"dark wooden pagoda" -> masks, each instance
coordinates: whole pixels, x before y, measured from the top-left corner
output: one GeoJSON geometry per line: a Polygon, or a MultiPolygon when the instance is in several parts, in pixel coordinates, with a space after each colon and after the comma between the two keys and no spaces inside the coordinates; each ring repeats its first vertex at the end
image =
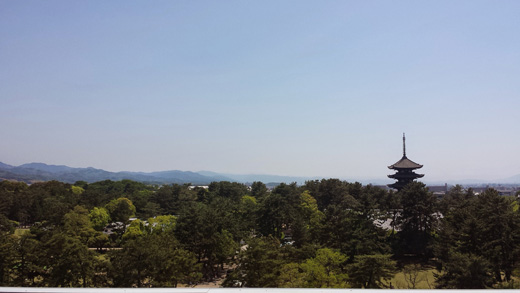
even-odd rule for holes
{"type": "Polygon", "coordinates": [[[399,192],[405,186],[409,183],[413,181],[418,178],[422,178],[425,174],[418,174],[413,171],[417,169],[424,167],[423,166],[412,161],[406,157],[405,135],[403,133],[403,157],[399,161],[388,167],[390,169],[397,170],[396,174],[388,175],[389,178],[395,179],[398,181],[387,186],[398,190],[399,192]]]}

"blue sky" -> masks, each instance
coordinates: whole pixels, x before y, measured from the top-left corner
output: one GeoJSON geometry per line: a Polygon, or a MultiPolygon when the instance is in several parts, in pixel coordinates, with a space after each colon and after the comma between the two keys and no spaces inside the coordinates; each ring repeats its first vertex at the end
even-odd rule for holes
{"type": "Polygon", "coordinates": [[[266,173],[284,175],[336,177],[347,179],[384,178],[391,172],[385,167],[400,159],[402,152],[402,133],[407,132],[407,157],[423,165],[424,180],[495,179],[520,174],[520,33],[520,1],[310,1],[0,1],[0,161],[13,165],[35,162],[83,167],[91,166],[112,171],[206,170],[231,173],[266,173]]]}

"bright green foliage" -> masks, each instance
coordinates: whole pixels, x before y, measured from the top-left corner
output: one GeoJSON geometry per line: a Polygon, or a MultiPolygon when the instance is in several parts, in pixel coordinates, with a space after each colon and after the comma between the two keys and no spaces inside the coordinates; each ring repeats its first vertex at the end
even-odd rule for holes
{"type": "Polygon", "coordinates": [[[118,222],[117,221],[127,223],[129,218],[135,215],[136,209],[131,200],[127,198],[119,198],[109,202],[105,207],[110,214],[110,218],[114,221],[118,222]]]}
{"type": "Polygon", "coordinates": [[[98,231],[102,231],[110,221],[110,217],[108,212],[105,208],[95,207],[90,211],[89,216],[90,220],[94,229],[98,231]]]}
{"type": "Polygon", "coordinates": [[[356,256],[353,263],[349,265],[348,270],[352,286],[358,288],[384,288],[384,282],[389,280],[396,274],[396,262],[392,260],[390,255],[359,255],[361,256],[356,256]]]}
{"type": "Polygon", "coordinates": [[[346,288],[350,287],[348,283],[348,276],[343,267],[347,257],[339,252],[326,248],[317,250],[316,257],[307,260],[300,264],[290,263],[283,266],[280,277],[278,281],[280,287],[322,288],[346,288]]]}
{"type": "Polygon", "coordinates": [[[293,238],[295,241],[295,246],[301,247],[312,240],[319,232],[322,227],[322,220],[324,219],[324,215],[318,208],[317,202],[313,196],[309,192],[309,191],[305,191],[300,194],[300,203],[298,215],[300,215],[296,218],[292,227],[293,233],[293,238]]]}
{"type": "Polygon", "coordinates": [[[318,250],[315,258],[308,260],[302,264],[302,270],[307,276],[307,287],[318,288],[344,288],[349,287],[347,283],[348,276],[343,269],[343,265],[348,257],[338,252],[328,248],[324,248],[318,250]]]}
{"type": "Polygon", "coordinates": [[[314,221],[316,221],[320,220],[321,214],[318,208],[317,202],[307,190],[300,194],[301,199],[301,203],[300,205],[302,212],[305,216],[306,217],[313,219],[314,217],[314,221]]]}
{"type": "Polygon", "coordinates": [[[178,218],[172,215],[160,215],[162,216],[157,216],[153,218],[149,218],[148,221],[148,229],[152,233],[172,233],[175,229],[176,223],[178,218]]]}
{"type": "Polygon", "coordinates": [[[81,187],[73,185],[72,187],[71,185],[71,190],[74,194],[79,195],[81,195],[85,190],[81,187]]]}
{"type": "Polygon", "coordinates": [[[251,196],[246,195],[241,197],[241,208],[244,209],[240,211],[243,212],[250,210],[254,210],[254,208],[257,204],[257,200],[256,198],[251,196]]]}
{"type": "Polygon", "coordinates": [[[146,233],[146,229],[144,224],[141,220],[137,219],[133,221],[132,221],[126,230],[122,237],[122,240],[126,241],[132,239],[136,239],[145,234],[146,233]]]}

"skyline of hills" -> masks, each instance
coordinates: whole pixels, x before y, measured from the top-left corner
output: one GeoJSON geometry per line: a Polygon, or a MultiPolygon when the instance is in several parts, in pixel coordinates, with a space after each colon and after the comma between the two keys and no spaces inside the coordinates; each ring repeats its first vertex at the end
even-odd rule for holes
{"type": "Polygon", "coordinates": [[[43,181],[56,180],[69,183],[73,183],[77,181],[95,182],[105,180],[112,180],[114,181],[126,179],[153,184],[167,184],[176,183],[180,184],[189,183],[196,185],[203,185],[208,184],[214,181],[233,181],[244,183],[259,181],[267,183],[278,183],[282,182],[287,183],[296,182],[300,184],[308,180],[319,179],[318,177],[307,177],[285,176],[262,174],[223,174],[210,171],[201,171],[197,172],[189,171],[173,170],[150,172],[132,172],[128,171],[114,172],[107,171],[91,167],[83,168],[76,168],[63,165],[51,165],[43,163],[30,163],[14,166],[0,162],[0,179],[23,181],[29,183],[43,181]]]}
{"type": "MultiPolygon", "coordinates": [[[[318,180],[323,178],[318,176],[309,177],[301,176],[287,176],[267,174],[233,174],[221,173],[210,171],[192,171],[172,170],[149,172],[132,172],[128,171],[112,172],[91,167],[81,168],[70,167],[65,165],[56,165],[34,162],[15,166],[0,162],[0,180],[13,180],[31,183],[42,181],[56,180],[68,183],[73,183],[77,181],[85,181],[90,183],[105,180],[111,180],[116,181],[127,179],[152,184],[169,184],[176,183],[181,184],[190,183],[194,185],[205,185],[215,181],[232,181],[242,183],[251,183],[255,181],[260,181],[266,183],[289,183],[296,182],[302,185],[305,181],[312,180],[318,180]]],[[[456,181],[452,180],[437,181],[419,180],[429,185],[458,184],[474,185],[485,184],[520,184],[520,174],[496,180],[469,179],[456,181]]],[[[345,178],[339,178],[339,179],[353,182],[357,181],[364,184],[385,185],[392,182],[386,178],[356,180],[345,178]]]]}

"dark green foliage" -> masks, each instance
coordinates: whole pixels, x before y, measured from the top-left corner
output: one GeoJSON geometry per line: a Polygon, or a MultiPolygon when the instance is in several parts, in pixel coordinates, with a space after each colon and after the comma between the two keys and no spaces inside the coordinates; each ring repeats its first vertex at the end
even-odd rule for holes
{"type": "Polygon", "coordinates": [[[163,186],[158,190],[150,197],[151,201],[159,205],[160,210],[161,214],[168,214],[177,215],[185,205],[189,205],[197,199],[197,192],[189,189],[189,185],[182,185],[174,184],[167,186],[163,186]]]}
{"type": "Polygon", "coordinates": [[[515,287],[514,276],[520,262],[520,214],[518,202],[513,198],[501,196],[494,189],[477,196],[457,185],[439,201],[420,183],[412,183],[397,194],[372,186],[329,179],[308,182],[303,186],[280,184],[270,192],[262,182],[254,182],[250,190],[243,184],[225,182],[211,183],[208,189],[177,184],[159,187],[146,185],[128,180],[90,183],[78,182],[74,185],[53,181],[28,185],[24,183],[0,182],[0,286],[69,286],[172,287],[214,280],[223,276],[230,267],[235,269],[226,277],[225,286],[268,287],[345,287],[382,288],[394,273],[394,258],[402,265],[413,259],[414,264],[435,260],[439,269],[436,286],[440,288],[462,288],[515,287]],[[126,221],[134,213],[140,219],[125,225],[105,226],[112,221],[126,221]],[[393,225],[386,231],[378,225],[388,219],[393,220],[393,225]],[[116,232],[109,237],[103,230],[116,232]],[[108,222],[105,206],[112,219],[108,222]],[[23,230],[23,226],[30,226],[30,232],[23,230]],[[394,245],[391,252],[389,242],[394,245]]]}
{"type": "Polygon", "coordinates": [[[238,183],[234,182],[220,181],[222,182],[213,182],[208,186],[208,190],[212,198],[213,197],[219,197],[228,198],[235,202],[239,201],[242,197],[248,193],[247,187],[243,184],[238,183]]]}
{"type": "Polygon", "coordinates": [[[175,234],[184,248],[194,253],[203,264],[203,273],[205,277],[210,280],[220,276],[224,262],[233,255],[237,248],[237,244],[233,239],[233,234],[227,229],[232,229],[233,219],[222,206],[227,204],[225,200],[217,200],[211,205],[195,202],[185,208],[179,216],[176,223],[175,234]]]}
{"type": "Polygon", "coordinates": [[[258,199],[262,199],[264,197],[268,194],[268,190],[265,184],[261,182],[253,182],[251,186],[251,195],[256,198],[258,199]]]}
{"type": "Polygon", "coordinates": [[[258,212],[258,228],[260,233],[264,236],[272,236],[281,240],[285,238],[285,233],[293,229],[295,224],[302,224],[297,222],[301,220],[302,203],[303,203],[301,195],[303,190],[299,188],[294,184],[287,185],[282,183],[275,188],[272,192],[261,200],[258,212]]]}
{"type": "Polygon", "coordinates": [[[12,252],[14,251],[16,240],[13,235],[9,233],[4,231],[0,231],[0,286],[8,286],[12,282],[11,278],[12,268],[15,262],[15,256],[12,252]]]}
{"type": "Polygon", "coordinates": [[[43,243],[43,249],[44,253],[39,266],[46,268],[44,275],[44,284],[53,287],[89,287],[91,279],[94,273],[93,269],[94,259],[94,253],[88,249],[87,245],[81,242],[79,238],[62,233],[56,232],[48,240],[43,243]]]}
{"type": "Polygon", "coordinates": [[[470,254],[453,253],[450,258],[450,262],[447,262],[442,274],[436,276],[436,287],[440,289],[482,289],[489,288],[494,283],[490,271],[491,268],[489,262],[483,257],[470,254]]]}
{"type": "Polygon", "coordinates": [[[518,203],[512,198],[500,196],[496,190],[489,189],[478,196],[462,193],[457,187],[449,196],[448,200],[452,201],[443,220],[439,235],[439,241],[435,251],[441,262],[443,273],[439,276],[438,285],[448,288],[454,288],[458,286],[468,286],[468,279],[472,277],[479,277],[478,288],[488,287],[498,282],[511,280],[512,274],[517,265],[520,258],[520,215],[518,211],[518,203]],[[460,265],[454,263],[463,261],[460,265]]]}
{"type": "Polygon", "coordinates": [[[354,262],[348,266],[349,279],[354,288],[384,288],[383,281],[387,281],[393,277],[397,271],[396,266],[396,262],[391,259],[391,255],[359,255],[354,258],[354,262]]]}
{"type": "Polygon", "coordinates": [[[323,179],[320,181],[317,180],[313,181],[308,181],[303,187],[304,190],[308,190],[310,193],[317,200],[318,208],[322,211],[326,209],[331,205],[336,205],[342,203],[349,206],[354,206],[358,203],[352,196],[349,192],[349,183],[342,181],[338,179],[323,179]]]}
{"type": "Polygon", "coordinates": [[[437,207],[437,199],[426,187],[423,183],[417,182],[412,182],[404,187],[398,194],[402,208],[397,218],[397,223],[400,229],[398,233],[398,241],[396,251],[398,255],[407,254],[412,254],[419,255],[430,258],[433,254],[432,247],[434,239],[434,234],[437,228],[439,215],[437,207]]]}
{"type": "Polygon", "coordinates": [[[237,258],[237,266],[235,270],[227,276],[223,286],[228,287],[276,287],[278,278],[280,274],[280,270],[283,264],[283,260],[280,250],[280,242],[276,239],[272,237],[262,237],[260,238],[253,238],[248,241],[246,249],[241,251],[237,258]]]}
{"type": "Polygon", "coordinates": [[[191,284],[196,284],[200,279],[200,265],[197,264],[195,256],[191,253],[181,248],[176,240],[168,233],[161,234],[148,234],[129,241],[124,244],[121,250],[115,250],[110,253],[110,257],[112,266],[109,272],[109,276],[113,281],[114,286],[119,287],[177,287],[178,283],[191,284]]]}

